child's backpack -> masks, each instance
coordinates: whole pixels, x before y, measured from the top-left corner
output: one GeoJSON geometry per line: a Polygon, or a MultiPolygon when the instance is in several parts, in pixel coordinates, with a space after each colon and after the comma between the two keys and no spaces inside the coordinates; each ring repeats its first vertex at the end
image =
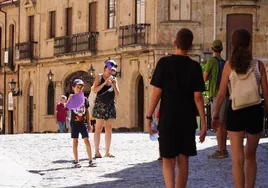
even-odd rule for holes
{"type": "Polygon", "coordinates": [[[219,72],[216,83],[216,89],[219,90],[221,80],[222,76],[223,69],[226,62],[227,61],[223,60],[216,56],[212,57],[217,60],[219,67],[219,72]]]}
{"type": "Polygon", "coordinates": [[[232,103],[232,109],[235,110],[241,109],[261,103],[261,98],[259,92],[259,90],[255,73],[254,72],[254,68],[259,64],[255,61],[254,61],[249,69],[246,74],[238,75],[233,69],[232,71],[229,78],[230,78],[230,91],[232,103]]]}

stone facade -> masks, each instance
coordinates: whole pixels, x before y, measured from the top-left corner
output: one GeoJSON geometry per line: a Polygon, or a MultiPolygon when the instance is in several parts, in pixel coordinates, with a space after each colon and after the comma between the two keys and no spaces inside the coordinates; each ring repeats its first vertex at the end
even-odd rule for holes
{"type": "MultiPolygon", "coordinates": [[[[6,92],[4,92],[4,69],[1,65],[0,94],[6,93],[6,101],[9,90],[8,83],[13,78],[22,90],[22,96],[13,97],[14,107],[12,113],[6,109],[5,132],[12,133],[54,131],[58,129],[53,114],[48,115],[49,82],[47,75],[51,69],[53,73],[54,105],[58,102],[61,95],[69,92],[67,82],[71,75],[79,71],[87,72],[91,65],[95,68],[95,75],[103,71],[104,61],[109,57],[119,64],[118,70],[121,74],[118,78],[120,93],[120,97],[117,103],[118,117],[114,122],[114,128],[123,127],[131,128],[140,126],[142,131],[146,131],[144,116],[148,108],[152,89],[149,84],[152,72],[159,58],[168,53],[173,53],[174,49],[173,43],[177,31],[182,27],[186,27],[192,30],[195,36],[192,50],[190,56],[200,62],[204,57],[203,52],[209,50],[211,41],[215,38],[221,39],[226,46],[228,28],[233,26],[228,24],[227,17],[231,14],[252,15],[251,25],[253,38],[252,53],[257,57],[267,61],[268,41],[268,19],[266,15],[268,4],[265,0],[239,0],[235,1],[227,0],[166,0],[142,1],[137,7],[144,7],[141,3],[145,1],[144,18],[146,24],[141,26],[136,24],[132,27],[125,27],[124,32],[130,32],[127,34],[122,34],[124,26],[135,24],[136,17],[142,17],[143,11],[135,11],[135,0],[117,1],[115,10],[116,18],[116,27],[107,30],[108,5],[106,0],[99,1],[93,0],[70,0],[66,1],[60,0],[28,0],[14,1],[10,0],[1,5],[2,10],[7,11],[7,36],[10,36],[8,26],[13,23],[15,27],[14,43],[29,42],[29,16],[34,16],[33,39],[36,43],[32,44],[33,58],[23,59],[17,56],[22,53],[21,49],[14,52],[14,59],[15,68],[13,72],[6,66],[6,92]],[[89,49],[79,52],[56,54],[56,42],[58,38],[66,36],[66,8],[72,8],[71,18],[72,22],[71,33],[78,34],[89,32],[89,3],[97,3],[95,24],[97,35],[97,51],[89,49]],[[56,11],[55,24],[55,38],[49,38],[50,11],[56,11]],[[128,46],[126,40],[130,35],[135,42],[128,46]],[[181,15],[186,13],[191,16],[181,15]],[[139,38],[134,38],[137,33],[139,38]],[[180,17],[186,19],[180,21],[180,17]]],[[[0,12],[0,25],[2,33],[2,50],[5,43],[5,19],[4,14],[0,12]]],[[[223,58],[227,57],[226,47],[223,51],[223,58]]],[[[64,44],[63,49],[66,50],[68,45],[64,44]]],[[[6,44],[10,44],[9,37],[6,44]]]]}

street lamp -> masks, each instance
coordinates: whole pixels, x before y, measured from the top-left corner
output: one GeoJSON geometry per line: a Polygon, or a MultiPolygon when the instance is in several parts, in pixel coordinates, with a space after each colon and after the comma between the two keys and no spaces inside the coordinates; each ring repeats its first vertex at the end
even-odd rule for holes
{"type": "Polygon", "coordinates": [[[17,81],[16,83],[12,78],[12,81],[9,82],[9,86],[11,91],[12,91],[12,96],[22,96],[22,91],[19,87],[17,91],[15,91],[16,85],[17,81]]]}
{"type": "Polygon", "coordinates": [[[52,73],[51,68],[48,74],[47,74],[49,82],[52,82],[54,74],[52,73]]]}
{"type": "Polygon", "coordinates": [[[89,71],[89,73],[91,77],[95,77],[95,68],[94,70],[92,63],[91,65],[88,71],[89,71]]]}
{"type": "Polygon", "coordinates": [[[92,63],[88,71],[89,73],[89,81],[91,86],[92,86],[95,78],[95,68],[94,70],[92,63]]]}

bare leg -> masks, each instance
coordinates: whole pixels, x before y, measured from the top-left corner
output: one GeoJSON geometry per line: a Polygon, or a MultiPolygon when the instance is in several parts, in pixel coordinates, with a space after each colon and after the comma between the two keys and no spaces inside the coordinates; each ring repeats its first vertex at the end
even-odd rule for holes
{"type": "Polygon", "coordinates": [[[102,119],[97,119],[96,122],[95,130],[94,134],[94,138],[95,152],[96,155],[100,155],[99,149],[100,141],[100,135],[102,131],[103,127],[104,120],[102,119]]]}
{"type": "Polygon", "coordinates": [[[234,179],[234,182],[235,188],[244,188],[245,184],[244,165],[244,158],[243,141],[245,132],[244,131],[236,132],[228,131],[228,134],[230,138],[232,155],[232,171],[234,179]]]}
{"type": "Polygon", "coordinates": [[[106,155],[109,154],[111,142],[112,132],[112,124],[113,120],[112,119],[108,119],[106,122],[105,131],[105,143],[106,151],[106,155]]]}
{"type": "Polygon", "coordinates": [[[73,150],[74,160],[77,161],[78,161],[78,138],[74,138],[73,141],[73,150]]]}
{"type": "Polygon", "coordinates": [[[84,142],[86,146],[87,153],[89,161],[90,160],[92,160],[92,155],[91,146],[88,138],[84,138],[84,142]]]}
{"type": "Polygon", "coordinates": [[[176,162],[176,158],[163,158],[163,174],[166,187],[167,188],[174,188],[175,186],[175,175],[174,170],[176,162]]]}
{"type": "Polygon", "coordinates": [[[189,161],[189,157],[184,155],[180,154],[177,158],[178,171],[176,179],[176,188],[186,188],[186,186],[188,178],[188,169],[189,161]]]}
{"type": "Polygon", "coordinates": [[[246,188],[254,188],[256,176],[257,169],[256,156],[256,152],[258,145],[260,137],[260,134],[253,135],[249,134],[247,134],[247,143],[245,147],[245,153],[246,165],[245,169],[246,183],[246,188]]]}
{"type": "Polygon", "coordinates": [[[226,150],[226,138],[227,134],[225,124],[220,124],[217,130],[216,134],[218,146],[218,151],[221,151],[226,150]]]}

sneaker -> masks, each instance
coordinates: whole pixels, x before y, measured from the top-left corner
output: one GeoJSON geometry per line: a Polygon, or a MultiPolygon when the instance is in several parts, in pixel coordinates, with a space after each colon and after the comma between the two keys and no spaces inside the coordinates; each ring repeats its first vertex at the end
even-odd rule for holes
{"type": "Polygon", "coordinates": [[[222,154],[224,157],[222,158],[226,158],[229,157],[229,154],[227,150],[223,150],[222,153],[222,154]]]}
{"type": "Polygon", "coordinates": [[[221,152],[217,150],[213,153],[214,154],[208,155],[209,160],[210,158],[215,159],[221,159],[225,158],[229,156],[227,151],[225,151],[227,150],[221,152]],[[227,152],[227,156],[226,153],[226,152],[227,152]]]}
{"type": "Polygon", "coordinates": [[[73,163],[75,168],[81,168],[81,166],[79,162],[78,161],[74,161],[73,163]]]}
{"type": "Polygon", "coordinates": [[[91,160],[89,160],[89,167],[96,167],[96,163],[92,163],[94,162],[91,160]]]}

